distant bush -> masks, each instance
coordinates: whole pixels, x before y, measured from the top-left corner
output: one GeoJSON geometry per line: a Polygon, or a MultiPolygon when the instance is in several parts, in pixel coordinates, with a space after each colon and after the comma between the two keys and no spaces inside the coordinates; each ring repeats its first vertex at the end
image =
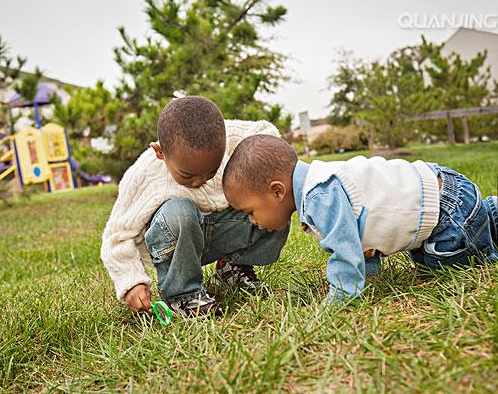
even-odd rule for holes
{"type": "Polygon", "coordinates": [[[305,153],[306,151],[306,142],[301,140],[302,141],[294,141],[290,143],[298,155],[301,155],[305,153]]]}
{"type": "Polygon", "coordinates": [[[338,151],[350,151],[366,149],[368,145],[367,137],[364,131],[353,125],[343,127],[338,127],[334,126],[329,130],[320,135],[312,142],[310,147],[318,152],[318,154],[323,154],[332,153],[338,151]]]}
{"type": "Polygon", "coordinates": [[[109,155],[92,149],[91,146],[83,146],[74,140],[71,143],[72,155],[73,159],[77,161],[79,166],[79,170],[92,175],[103,174],[107,174],[114,177],[122,171],[122,163],[114,159],[109,155]]]}

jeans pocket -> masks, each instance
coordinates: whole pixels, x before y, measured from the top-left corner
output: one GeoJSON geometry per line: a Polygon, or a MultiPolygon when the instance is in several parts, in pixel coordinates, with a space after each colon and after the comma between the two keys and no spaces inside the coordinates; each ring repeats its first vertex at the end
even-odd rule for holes
{"type": "Polygon", "coordinates": [[[425,242],[424,244],[422,256],[418,257],[416,261],[421,260],[430,267],[437,269],[443,266],[452,266],[457,264],[462,265],[467,265],[468,251],[465,244],[457,240],[458,245],[454,244],[451,246],[448,244],[442,246],[440,242],[436,243],[425,242]]]}
{"type": "Polygon", "coordinates": [[[467,245],[462,239],[455,239],[436,242],[425,241],[423,246],[425,255],[428,255],[443,259],[451,258],[457,256],[458,256],[467,251],[467,245]]]}
{"type": "Polygon", "coordinates": [[[466,237],[462,228],[455,220],[444,214],[442,219],[436,228],[434,232],[428,239],[424,241],[422,247],[418,250],[422,252],[424,262],[433,268],[437,268],[443,265],[464,264],[468,253],[466,237]]]}
{"type": "Polygon", "coordinates": [[[162,244],[160,248],[156,248],[152,247],[150,251],[150,253],[153,259],[153,262],[162,263],[166,260],[170,261],[172,257],[173,253],[176,248],[176,242],[174,242],[166,245],[162,244]]]}
{"type": "Polygon", "coordinates": [[[163,215],[159,213],[159,214],[155,216],[145,234],[145,242],[153,263],[158,264],[166,262],[170,262],[174,251],[176,249],[177,239],[170,230],[166,223],[163,215]]]}

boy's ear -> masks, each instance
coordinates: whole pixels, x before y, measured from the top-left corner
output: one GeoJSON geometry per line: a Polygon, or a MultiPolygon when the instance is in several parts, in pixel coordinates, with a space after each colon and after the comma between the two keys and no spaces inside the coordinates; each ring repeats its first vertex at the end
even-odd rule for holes
{"type": "Polygon", "coordinates": [[[164,160],[164,155],[160,146],[159,143],[155,142],[152,142],[148,145],[153,148],[155,152],[157,158],[161,160],[164,160]]]}
{"type": "Polygon", "coordinates": [[[285,185],[285,184],[280,181],[272,181],[270,185],[270,189],[273,195],[279,202],[283,202],[285,197],[287,193],[287,189],[285,185]]]}

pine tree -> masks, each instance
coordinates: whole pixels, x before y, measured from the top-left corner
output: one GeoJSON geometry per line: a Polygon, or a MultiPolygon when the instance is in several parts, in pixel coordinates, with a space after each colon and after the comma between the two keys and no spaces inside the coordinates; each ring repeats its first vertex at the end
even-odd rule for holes
{"type": "Polygon", "coordinates": [[[170,0],[159,2],[155,0],[146,0],[148,14],[153,34],[142,44],[127,34],[125,28],[119,28],[124,44],[115,50],[116,60],[123,70],[123,78],[117,90],[117,97],[125,102],[127,110],[133,115],[127,116],[116,135],[116,158],[123,161],[125,168],[147,146],[148,142],[156,138],[156,123],[161,110],[176,94],[201,95],[209,98],[217,104],[226,118],[252,119],[268,119],[282,129],[290,127],[290,116],[283,116],[281,107],[268,105],[257,97],[262,93],[272,93],[283,79],[287,78],[283,71],[284,56],[273,52],[265,46],[265,41],[258,30],[262,25],[275,26],[283,20],[287,10],[282,6],[265,6],[264,0],[247,0],[242,3],[230,0],[200,0],[189,2],[170,0]]]}
{"type": "MultiPolygon", "coordinates": [[[[22,67],[26,64],[26,59],[18,56],[16,59],[12,58],[9,54],[9,48],[7,42],[3,40],[0,35],[0,91],[4,92],[14,85],[14,84],[19,77],[22,67]]],[[[8,102],[0,102],[0,129],[5,128],[9,121],[8,102]]]]}
{"type": "MultiPolygon", "coordinates": [[[[432,44],[422,37],[422,43],[417,46],[408,46],[395,51],[384,61],[373,62],[369,64],[356,60],[349,54],[340,61],[338,69],[329,79],[332,92],[330,122],[341,125],[348,124],[356,119],[361,119],[368,124],[377,141],[392,148],[402,145],[412,138],[414,124],[405,120],[418,113],[435,110],[462,108],[485,105],[494,97],[489,90],[490,69],[484,67],[487,53],[480,53],[468,61],[463,60],[460,55],[453,53],[448,56],[442,54],[443,45],[432,44]]],[[[416,126],[440,133],[447,128],[441,123],[416,126]]],[[[453,143],[455,135],[448,135],[448,140],[453,143]]]]}

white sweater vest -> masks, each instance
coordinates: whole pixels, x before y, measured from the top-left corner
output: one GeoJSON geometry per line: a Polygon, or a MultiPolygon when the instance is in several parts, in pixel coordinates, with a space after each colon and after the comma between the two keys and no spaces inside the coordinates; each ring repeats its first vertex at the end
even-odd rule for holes
{"type": "MultiPolygon", "coordinates": [[[[437,178],[424,161],[418,161],[411,163],[401,159],[387,160],[381,157],[373,157],[369,159],[362,156],[358,156],[346,161],[325,162],[313,161],[307,174],[303,191],[303,203],[308,192],[317,185],[327,181],[334,175],[338,177],[347,192],[356,218],[366,209],[366,221],[363,232],[362,242],[363,250],[375,249],[386,255],[400,251],[417,248],[431,233],[438,222],[439,214],[439,190],[437,178]]],[[[307,207],[303,205],[304,213],[307,207]]]]}
{"type": "Polygon", "coordinates": [[[227,120],[225,123],[227,136],[226,153],[222,163],[216,175],[203,186],[196,189],[184,187],[175,182],[168,171],[164,162],[157,159],[152,148],[147,149],[125,173],[119,185],[119,193],[106,226],[102,237],[101,258],[109,273],[115,285],[116,295],[119,300],[123,300],[124,296],[128,290],[141,283],[150,285],[151,281],[144,268],[143,262],[150,262],[150,258],[144,243],[143,238],[147,224],[154,212],[168,199],[182,197],[187,198],[194,202],[203,214],[207,214],[225,209],[228,205],[222,189],[222,175],[229,157],[241,140],[251,135],[264,134],[279,136],[278,128],[266,121],[251,121],[227,120]]]}

